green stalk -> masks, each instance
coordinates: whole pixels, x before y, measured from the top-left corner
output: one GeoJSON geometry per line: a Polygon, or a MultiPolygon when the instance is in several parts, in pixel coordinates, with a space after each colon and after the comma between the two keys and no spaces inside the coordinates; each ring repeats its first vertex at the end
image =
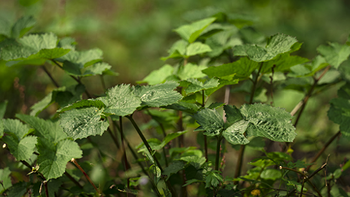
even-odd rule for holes
{"type": "Polygon", "coordinates": [[[219,166],[220,154],[221,141],[222,139],[221,135],[219,136],[217,136],[217,142],[216,153],[215,166],[215,170],[219,170],[219,166]]]}
{"type": "MultiPolygon", "coordinates": [[[[129,119],[136,130],[138,134],[142,140],[147,149],[152,156],[157,165],[161,171],[162,173],[163,171],[163,170],[158,160],[152,153],[153,151],[143,134],[138,126],[134,120],[131,115],[129,116],[125,116],[129,119]]],[[[177,196],[175,191],[170,183],[164,177],[163,179],[172,194],[172,196],[177,196]]]]}
{"type": "MultiPolygon", "coordinates": [[[[208,152],[207,141],[207,137],[206,135],[202,135],[204,136],[204,148],[206,161],[208,161],[208,152]]],[[[202,108],[206,107],[205,106],[205,97],[204,93],[205,93],[203,89],[202,91],[202,108]]]]}
{"type": "MultiPolygon", "coordinates": [[[[123,152],[123,162],[125,171],[128,171],[130,168],[129,164],[128,166],[128,161],[126,156],[126,152],[124,144],[124,134],[123,129],[122,118],[123,117],[119,116],[120,127],[121,139],[121,145],[123,152]]],[[[127,188],[130,189],[129,186],[130,181],[128,177],[127,179],[127,188]]],[[[127,192],[127,196],[129,195],[127,192]]]]}
{"type": "MultiPolygon", "coordinates": [[[[236,178],[240,176],[241,174],[241,172],[243,160],[245,148],[245,145],[241,145],[240,147],[238,159],[237,161],[235,174],[234,178],[236,178]]],[[[250,99],[249,104],[252,104],[257,84],[260,78],[259,76],[263,65],[263,61],[262,63],[261,61],[259,69],[253,82],[253,85],[250,99]]]]}

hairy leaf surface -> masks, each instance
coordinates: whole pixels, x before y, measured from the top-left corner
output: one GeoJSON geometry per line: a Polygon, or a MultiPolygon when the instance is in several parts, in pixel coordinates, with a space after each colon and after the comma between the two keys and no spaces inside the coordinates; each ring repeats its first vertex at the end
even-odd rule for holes
{"type": "Polygon", "coordinates": [[[179,69],[177,74],[180,79],[182,80],[186,80],[192,78],[200,78],[205,77],[205,74],[202,73],[202,70],[206,69],[207,67],[203,65],[198,65],[200,66],[190,63],[189,63],[184,66],[181,66],[179,69]]]}
{"type": "Polygon", "coordinates": [[[187,47],[186,52],[186,56],[188,57],[212,51],[212,49],[207,45],[200,42],[196,42],[192,43],[187,47]]]}
{"type": "Polygon", "coordinates": [[[329,45],[328,46],[322,45],[317,48],[317,51],[325,58],[328,63],[336,68],[338,68],[342,62],[343,62],[348,59],[348,57],[350,54],[350,46],[346,45],[342,45],[338,43],[329,43],[329,45]]]}
{"type": "Polygon", "coordinates": [[[88,99],[86,100],[81,100],[69,105],[65,106],[65,107],[58,110],[56,111],[59,112],[63,112],[68,111],[72,109],[74,109],[86,107],[97,107],[99,109],[106,107],[104,103],[100,100],[94,99],[88,99]]]}
{"type": "Polygon", "coordinates": [[[124,116],[132,114],[141,103],[140,98],[137,97],[134,93],[130,86],[131,85],[126,85],[122,84],[114,87],[107,91],[106,96],[101,98],[100,100],[104,102],[107,107],[106,106],[105,112],[107,113],[111,113],[118,116],[124,116]]]}
{"type": "Polygon", "coordinates": [[[295,129],[291,122],[292,116],[286,111],[279,108],[272,107],[268,105],[262,104],[254,104],[250,105],[243,105],[240,110],[245,119],[250,122],[250,124],[247,130],[247,136],[258,136],[265,137],[274,141],[287,142],[292,142],[296,136],[295,129]]]}
{"type": "Polygon", "coordinates": [[[257,62],[261,62],[270,60],[274,58],[279,54],[285,53],[290,51],[292,46],[296,43],[298,43],[296,39],[287,35],[282,34],[278,34],[271,36],[268,40],[266,46],[252,45],[238,45],[233,48],[234,52],[234,55],[239,56],[247,56],[252,60],[257,62]]]}
{"type": "Polygon", "coordinates": [[[174,82],[165,82],[164,84],[160,84],[152,86],[136,86],[135,89],[135,95],[140,98],[142,102],[141,104],[142,106],[155,107],[165,106],[173,104],[182,99],[182,96],[178,92],[173,90],[178,86],[178,83],[174,82]]]}
{"type": "Polygon", "coordinates": [[[330,108],[328,112],[328,115],[329,119],[336,123],[340,125],[340,129],[341,133],[348,137],[350,137],[350,84],[348,83],[347,83],[338,90],[338,98],[335,98],[330,101],[330,108]]]}
{"type": "Polygon", "coordinates": [[[3,191],[4,191],[12,186],[11,179],[11,175],[10,177],[11,171],[10,172],[9,167],[7,167],[3,169],[0,169],[0,181],[2,181],[2,187],[0,187],[0,193],[1,195],[3,191]]]}
{"type": "Polygon", "coordinates": [[[101,121],[101,116],[103,115],[102,111],[95,107],[89,107],[87,108],[77,109],[73,109],[62,114],[61,115],[60,123],[64,131],[68,136],[73,138],[74,140],[79,139],[85,138],[89,136],[102,135],[109,125],[107,121],[101,121]]]}
{"type": "Polygon", "coordinates": [[[23,16],[23,17],[16,21],[12,28],[11,35],[14,38],[19,38],[21,37],[26,33],[35,25],[36,21],[33,16],[23,16]]]}
{"type": "Polygon", "coordinates": [[[189,83],[187,88],[186,89],[186,93],[188,94],[197,92],[202,90],[206,90],[208,89],[217,87],[219,84],[219,80],[214,78],[212,78],[204,82],[199,81],[196,79],[188,79],[187,78],[186,83],[189,83]]]}
{"type": "Polygon", "coordinates": [[[220,133],[223,129],[224,123],[222,118],[220,114],[214,109],[204,109],[200,111],[193,115],[193,117],[197,122],[197,123],[201,126],[195,130],[203,130],[205,131],[204,134],[210,136],[215,136],[220,134],[220,133]]]}
{"type": "Polygon", "coordinates": [[[18,120],[14,119],[3,119],[4,132],[14,137],[15,139],[15,140],[19,141],[27,135],[29,134],[29,129],[27,125],[21,124],[23,123],[18,120]]]}
{"type": "Polygon", "coordinates": [[[245,139],[244,133],[247,129],[249,124],[249,121],[241,120],[237,122],[236,122],[229,127],[225,130],[224,130],[222,134],[225,139],[231,144],[233,145],[242,144],[248,144],[249,142],[249,141],[246,137],[245,139]]]}
{"type": "Polygon", "coordinates": [[[11,154],[17,159],[17,161],[29,159],[32,155],[34,151],[36,143],[37,143],[37,137],[33,136],[29,136],[22,138],[24,139],[19,140],[14,137],[10,135],[7,135],[3,137],[3,141],[7,144],[9,149],[10,149],[11,154]]]}

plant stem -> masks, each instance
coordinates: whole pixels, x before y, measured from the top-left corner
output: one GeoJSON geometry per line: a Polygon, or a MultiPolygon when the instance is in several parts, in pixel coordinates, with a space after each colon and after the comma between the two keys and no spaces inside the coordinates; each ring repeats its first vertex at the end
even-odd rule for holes
{"type": "Polygon", "coordinates": [[[78,163],[73,157],[71,160],[71,162],[75,164],[75,165],[84,175],[90,183],[94,188],[99,195],[100,193],[98,189],[87,174],[81,167],[78,163]]]}
{"type": "Polygon", "coordinates": [[[221,136],[217,136],[217,142],[216,153],[215,166],[215,170],[219,170],[219,163],[220,155],[221,141],[222,137],[221,136]]]}
{"type": "Polygon", "coordinates": [[[79,188],[83,188],[83,186],[81,186],[79,182],[72,177],[66,170],[64,173],[74,184],[75,182],[75,186],[76,184],[79,188]]]}
{"type": "Polygon", "coordinates": [[[56,87],[59,88],[60,86],[59,85],[52,76],[46,68],[44,64],[43,66],[40,67],[44,70],[44,71],[49,77],[56,87]]]}
{"type": "Polygon", "coordinates": [[[107,130],[111,137],[114,143],[119,150],[120,146],[116,138],[113,134],[109,127],[108,126],[107,130]]]}
{"type": "MultiPolygon", "coordinates": [[[[206,161],[208,161],[208,150],[207,143],[208,145],[207,140],[207,136],[205,135],[203,135],[204,139],[204,149],[206,161]]],[[[201,105],[203,109],[205,106],[205,97],[204,93],[205,93],[203,89],[202,92],[202,103],[201,105]]]]}
{"type": "MultiPolygon", "coordinates": [[[[157,158],[153,155],[153,151],[150,146],[140,129],[134,120],[131,115],[129,116],[125,116],[129,119],[136,130],[150,154],[153,158],[155,162],[161,171],[162,173],[163,171],[163,170],[157,158]]],[[[170,183],[164,178],[163,178],[167,186],[172,194],[172,196],[177,196],[175,191],[170,183]]]]}
{"type": "Polygon", "coordinates": [[[303,112],[307,103],[308,99],[311,97],[312,93],[318,82],[327,72],[330,68],[332,66],[327,66],[329,67],[326,67],[318,78],[314,78],[314,82],[313,84],[301,102],[297,104],[297,106],[292,110],[293,114],[294,115],[300,107],[300,112],[298,114],[294,124],[294,127],[296,127],[303,112]]]}
{"type": "MultiPolygon", "coordinates": [[[[342,133],[339,130],[324,146],[317,154],[313,159],[311,162],[312,163],[316,162],[317,160],[322,154],[331,143],[342,133]]],[[[307,172],[311,167],[311,165],[309,165],[306,170],[307,172]]]]}
{"type": "Polygon", "coordinates": [[[43,181],[43,185],[44,183],[46,197],[49,197],[48,189],[47,185],[47,181],[43,181]]]}
{"type": "MultiPolygon", "coordinates": [[[[125,171],[128,171],[130,168],[126,155],[126,152],[124,144],[124,136],[123,127],[122,118],[123,117],[119,116],[120,134],[121,132],[121,144],[123,155],[123,162],[125,171]]],[[[130,189],[129,186],[129,182],[130,182],[129,178],[127,178],[127,188],[130,189]]],[[[128,194],[127,195],[128,197],[128,194]]]]}
{"type": "MultiPolygon", "coordinates": [[[[240,176],[241,174],[241,172],[243,160],[244,155],[245,145],[241,145],[240,148],[237,162],[236,167],[235,175],[234,178],[236,178],[240,176]]],[[[258,82],[261,77],[259,77],[263,64],[261,61],[259,69],[253,82],[253,85],[250,99],[249,104],[252,104],[253,102],[255,92],[256,88],[256,86],[258,82]]]]}

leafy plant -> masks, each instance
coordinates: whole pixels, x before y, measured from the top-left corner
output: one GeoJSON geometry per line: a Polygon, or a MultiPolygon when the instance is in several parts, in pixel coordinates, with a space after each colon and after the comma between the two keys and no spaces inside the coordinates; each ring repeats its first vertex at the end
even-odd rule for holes
{"type": "MultiPolygon", "coordinates": [[[[21,196],[28,193],[37,196],[71,195],[90,196],[95,195],[108,196],[116,194],[137,195],[143,192],[151,196],[186,196],[189,187],[196,188],[198,196],[271,196],[312,195],[321,196],[325,193],[348,195],[336,181],[349,166],[348,160],[343,166],[326,176],[327,184],[321,181],[322,174],[318,173],[327,166],[329,160],[312,172],[311,167],[334,139],[342,134],[347,140],[349,135],[349,85],[346,77],[341,75],[329,81],[320,83],[330,70],[338,73],[350,53],[350,40],[345,44],[332,43],[318,47],[319,55],[312,60],[292,54],[300,49],[301,45],[296,38],[282,34],[275,34],[266,39],[257,39],[256,43],[246,42],[251,34],[250,21],[237,23],[224,13],[218,13],[210,17],[177,28],[180,39],[174,43],[163,60],[174,59],[175,65],[167,64],[151,73],[139,82],[147,85],[120,84],[110,88],[102,95],[93,95],[82,82],[83,78],[100,75],[116,75],[109,64],[102,61],[102,50],[76,51],[74,38],[59,38],[53,33],[27,34],[36,21],[31,17],[20,18],[13,26],[7,26],[0,45],[0,56],[7,66],[26,65],[39,65],[47,74],[57,88],[32,107],[30,115],[16,114],[17,119],[3,119],[7,102],[0,103],[0,137],[4,145],[18,162],[29,168],[29,181],[21,181],[13,185],[9,177],[13,169],[5,168],[0,170],[1,193],[8,196],[21,196]],[[323,147],[311,162],[296,160],[292,157],[292,144],[298,137],[296,128],[309,98],[335,84],[343,84],[338,93],[338,97],[330,101],[329,119],[340,125],[340,129],[323,147]],[[92,167],[78,159],[86,157],[86,150],[97,150],[98,154],[102,152],[92,139],[104,135],[106,130],[118,149],[117,158],[121,159],[120,167],[126,172],[125,176],[111,176],[96,185],[85,171],[92,167]],[[292,89],[306,94],[303,100],[290,112],[274,106],[274,92],[284,89],[292,89]],[[61,87],[45,67],[49,64],[58,67],[78,83],[70,87],[61,87]],[[262,155],[248,163],[253,167],[243,174],[242,169],[246,146],[255,147],[262,155]],[[125,117],[134,128],[143,142],[136,147],[132,147],[125,134],[125,117]],[[244,90],[247,95],[246,102],[240,106],[229,105],[230,91],[244,90]],[[239,148],[236,164],[226,163],[228,145],[239,148]],[[187,146],[184,135],[193,131],[197,132],[198,147],[187,146]],[[162,137],[147,139],[144,130],[147,126],[161,130],[162,137]],[[42,111],[54,103],[59,108],[47,119],[39,118],[42,111]],[[224,103],[211,102],[213,93],[218,94],[220,89],[226,89],[224,103]],[[135,118],[141,111],[153,120],[147,125],[139,126],[139,120],[135,118]],[[277,151],[264,150],[265,142],[279,143],[283,149],[277,151]],[[223,174],[223,167],[236,165],[235,173],[232,178],[223,174]],[[237,88],[231,86],[237,84],[242,85],[237,88]],[[82,176],[86,177],[87,182],[82,180],[82,176]],[[69,161],[76,166],[67,165],[69,161]],[[312,177],[319,177],[315,182],[312,177]]],[[[94,165],[104,165],[102,160],[94,165]]]]}

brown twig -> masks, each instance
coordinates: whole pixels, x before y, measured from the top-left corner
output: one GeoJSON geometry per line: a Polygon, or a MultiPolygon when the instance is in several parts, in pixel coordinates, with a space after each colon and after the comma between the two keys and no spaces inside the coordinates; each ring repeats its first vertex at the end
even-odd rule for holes
{"type": "Polygon", "coordinates": [[[98,189],[87,174],[81,167],[78,163],[73,157],[71,160],[72,164],[73,162],[77,168],[81,171],[89,182],[94,188],[99,195],[100,193],[98,189]]]}
{"type": "Polygon", "coordinates": [[[60,86],[59,85],[52,76],[43,64],[41,67],[44,71],[49,77],[56,87],[59,88],[60,86]]]}

